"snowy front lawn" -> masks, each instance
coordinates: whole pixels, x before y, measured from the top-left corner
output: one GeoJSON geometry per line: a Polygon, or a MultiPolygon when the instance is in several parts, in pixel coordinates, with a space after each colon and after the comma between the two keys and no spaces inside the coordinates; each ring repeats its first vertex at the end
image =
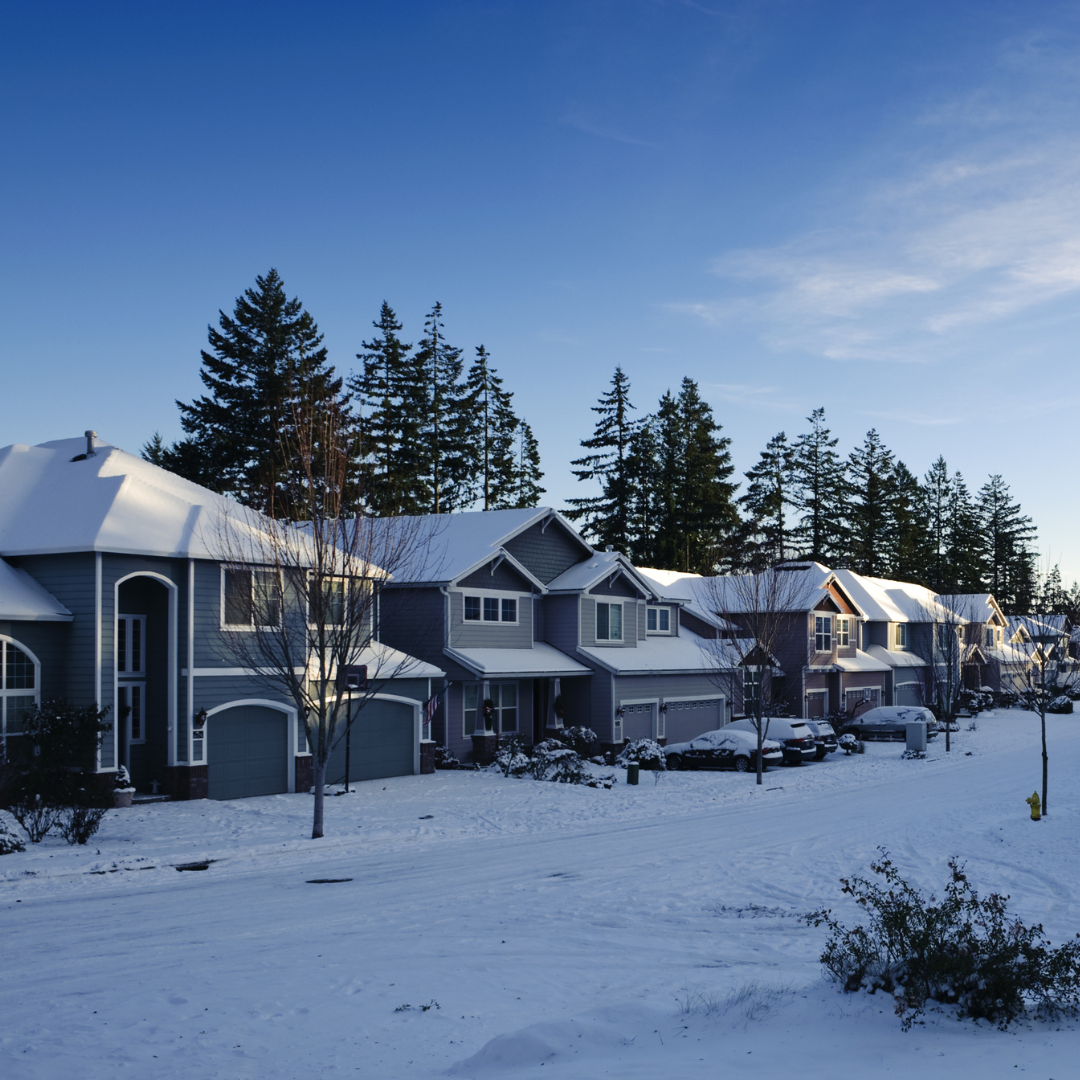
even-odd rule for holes
{"type": "Polygon", "coordinates": [[[432,1076],[688,1076],[948,1076],[977,1068],[984,1076],[1068,1075],[1080,1047],[1073,1022],[999,1032],[934,1013],[910,1034],[901,1032],[888,998],[843,995],[823,980],[817,959],[826,936],[800,917],[827,905],[853,922],[837,879],[865,870],[881,844],[914,884],[937,888],[952,854],[965,859],[976,888],[1011,893],[1011,908],[1059,942],[1080,929],[1080,895],[1080,719],[1052,717],[1050,817],[1035,825],[1023,801],[1039,784],[1038,720],[1007,710],[955,735],[952,754],[935,738],[925,760],[905,761],[902,744],[871,744],[866,754],[770,771],[759,789],[751,776],[726,773],[642,774],[641,785],[597,790],[463,771],[358,784],[353,794],[327,800],[327,838],[309,841],[311,797],[293,794],[222,803],[153,804],[110,813],[86,850],[52,839],[0,860],[0,1007],[0,1072],[5,1078],[112,1075],[127,1067],[155,1077],[432,1076]]]}

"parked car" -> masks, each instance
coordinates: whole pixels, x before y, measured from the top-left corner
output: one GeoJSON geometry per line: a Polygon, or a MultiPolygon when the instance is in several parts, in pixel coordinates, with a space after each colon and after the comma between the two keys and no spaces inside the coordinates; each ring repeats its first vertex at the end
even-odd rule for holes
{"type": "MultiPolygon", "coordinates": [[[[706,732],[690,741],[669,745],[664,748],[668,770],[691,769],[722,769],[731,768],[741,772],[756,771],[757,745],[757,733],[733,729],[729,727],[706,732]]],[[[762,766],[779,765],[784,757],[782,745],[771,739],[765,739],[762,746],[762,766]]]]}
{"type": "Polygon", "coordinates": [[[807,718],[806,723],[814,737],[816,748],[815,760],[821,760],[825,758],[826,754],[835,752],[838,748],[838,737],[831,723],[822,719],[811,720],[807,718]]]}
{"type": "MultiPolygon", "coordinates": [[[[805,761],[813,759],[817,753],[817,745],[813,734],[805,721],[800,719],[772,717],[766,718],[768,726],[765,731],[766,738],[778,740],[783,748],[785,763],[791,765],[801,764],[805,761]]],[[[756,728],[753,720],[749,718],[733,721],[725,730],[732,728],[750,732],[756,736],[756,728]]]]}
{"type": "Polygon", "coordinates": [[[904,740],[906,736],[906,725],[910,722],[923,721],[927,723],[927,737],[931,738],[938,734],[940,727],[931,710],[925,707],[911,706],[880,706],[869,710],[845,725],[843,731],[854,735],[859,740],[904,740]]]}

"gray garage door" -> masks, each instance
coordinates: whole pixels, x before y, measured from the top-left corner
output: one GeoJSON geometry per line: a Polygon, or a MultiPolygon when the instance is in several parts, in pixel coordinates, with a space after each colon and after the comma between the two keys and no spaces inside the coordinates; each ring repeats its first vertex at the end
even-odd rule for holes
{"type": "Polygon", "coordinates": [[[723,725],[724,719],[722,709],[723,697],[683,701],[672,701],[667,703],[665,730],[668,744],[691,740],[704,732],[716,729],[723,725]]]}
{"type": "Polygon", "coordinates": [[[917,706],[922,704],[919,683],[908,683],[906,684],[897,684],[895,688],[895,705],[900,706],[917,706]]]}
{"type": "Polygon", "coordinates": [[[283,712],[260,706],[238,706],[214,715],[208,722],[208,792],[211,799],[229,799],[284,792],[288,791],[288,716],[283,712]]]}
{"type": "MultiPolygon", "coordinates": [[[[413,774],[414,765],[414,711],[412,706],[403,703],[372,699],[363,708],[354,713],[351,737],[350,768],[350,782],[413,774]]],[[[328,783],[340,783],[344,781],[345,767],[345,740],[343,736],[328,761],[326,777],[328,783]]]]}

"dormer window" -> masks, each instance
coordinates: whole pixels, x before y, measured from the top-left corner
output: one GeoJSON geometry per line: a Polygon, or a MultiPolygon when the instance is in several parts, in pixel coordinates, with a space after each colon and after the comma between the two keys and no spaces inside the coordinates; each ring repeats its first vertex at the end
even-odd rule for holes
{"type": "Polygon", "coordinates": [[[894,643],[895,647],[899,649],[906,649],[907,645],[907,628],[906,624],[895,624],[894,643]]]}
{"type": "Polygon", "coordinates": [[[667,607],[648,607],[646,616],[647,624],[647,633],[666,634],[671,634],[671,609],[667,607]]]}
{"type": "Polygon", "coordinates": [[[465,594],[464,599],[464,620],[468,622],[501,623],[518,623],[518,598],[495,595],[481,595],[465,594]]]}
{"type": "Polygon", "coordinates": [[[994,631],[992,627],[987,627],[985,630],[985,643],[987,647],[992,647],[994,644],[994,631]]]}
{"type": "Polygon", "coordinates": [[[596,640],[601,641],[622,641],[622,604],[596,603],[596,640]]]}

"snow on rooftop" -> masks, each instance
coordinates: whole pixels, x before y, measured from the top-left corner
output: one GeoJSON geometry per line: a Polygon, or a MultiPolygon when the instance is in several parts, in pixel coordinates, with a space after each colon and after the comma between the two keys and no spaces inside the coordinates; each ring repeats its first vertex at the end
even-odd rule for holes
{"type": "Polygon", "coordinates": [[[739,652],[726,642],[718,642],[715,650],[712,643],[683,628],[678,636],[653,635],[638,643],[635,648],[593,647],[579,646],[579,651],[613,673],[626,674],[702,673],[717,668],[718,662],[725,662],[728,668],[736,668],[740,661],[739,652]]]}
{"type": "Polygon", "coordinates": [[[25,621],[71,621],[73,617],[71,612],[28,574],[24,570],[13,567],[0,558],[0,620],[25,621]]]}
{"type": "Polygon", "coordinates": [[[530,649],[468,648],[445,648],[447,656],[458,661],[481,677],[491,676],[550,677],[585,675],[591,674],[590,669],[552,646],[542,642],[534,642],[530,649]]]}
{"type": "Polygon", "coordinates": [[[35,446],[16,444],[0,449],[0,554],[15,555],[97,551],[168,557],[223,558],[223,547],[250,547],[249,560],[260,548],[258,516],[241,505],[106,443],[96,445],[93,456],[86,456],[85,438],[51,441],[35,446]]]}

